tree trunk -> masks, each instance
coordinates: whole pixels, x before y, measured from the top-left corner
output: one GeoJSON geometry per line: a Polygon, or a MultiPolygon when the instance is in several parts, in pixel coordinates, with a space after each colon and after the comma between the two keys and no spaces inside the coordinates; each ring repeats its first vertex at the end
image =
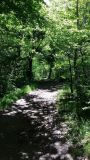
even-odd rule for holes
{"type": "Polygon", "coordinates": [[[68,54],[69,66],[70,78],[70,88],[72,95],[73,93],[73,83],[72,72],[72,68],[70,58],[70,56],[68,54]]]}
{"type": "Polygon", "coordinates": [[[86,72],[85,69],[84,60],[84,56],[82,50],[82,48],[80,48],[81,58],[82,63],[82,67],[84,78],[85,81],[87,78],[86,72]]]}
{"type": "Polygon", "coordinates": [[[33,78],[32,65],[33,60],[32,57],[29,57],[28,61],[29,65],[29,66],[27,75],[29,80],[30,82],[33,78]]]}
{"type": "Polygon", "coordinates": [[[74,58],[74,68],[75,80],[74,78],[75,82],[75,87],[77,91],[78,79],[77,66],[77,58],[78,52],[77,54],[78,50],[79,49],[75,49],[74,58]]]}
{"type": "Polygon", "coordinates": [[[77,29],[79,29],[79,0],[77,0],[76,3],[76,10],[77,22],[77,29]]]}
{"type": "Polygon", "coordinates": [[[52,69],[52,65],[50,65],[49,72],[48,79],[51,79],[52,69]]]}

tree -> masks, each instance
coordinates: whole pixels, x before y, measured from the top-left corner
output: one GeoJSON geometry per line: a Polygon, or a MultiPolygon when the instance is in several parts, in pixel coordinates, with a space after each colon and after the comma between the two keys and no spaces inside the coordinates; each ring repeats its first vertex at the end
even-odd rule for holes
{"type": "Polygon", "coordinates": [[[63,1],[61,1],[53,0],[49,10],[49,16],[53,24],[53,28],[55,29],[50,28],[51,30],[50,29],[51,32],[50,41],[55,41],[53,42],[54,46],[54,49],[57,50],[58,54],[58,57],[62,57],[62,54],[60,53],[63,53],[63,55],[65,62],[62,62],[64,65],[65,68],[65,63],[66,61],[67,65],[66,69],[69,70],[69,74],[66,75],[66,78],[68,78],[70,85],[71,93],[75,92],[79,105],[79,106],[77,109],[77,115],[81,110],[80,105],[83,109],[83,105],[85,105],[84,100],[85,94],[87,93],[86,89],[89,84],[88,85],[89,76],[87,79],[87,70],[89,71],[87,67],[90,64],[86,62],[88,62],[88,57],[90,53],[90,50],[86,51],[90,42],[89,39],[90,31],[89,27],[90,23],[90,17],[88,13],[90,12],[89,1],[87,0],[86,1],[80,0],[72,1],[74,0],[68,1],[67,0],[64,4],[63,1]]]}
{"type": "Polygon", "coordinates": [[[0,76],[1,85],[0,83],[1,94],[5,93],[8,90],[14,87],[15,85],[20,83],[23,84],[28,80],[31,80],[33,76],[32,75],[32,59],[36,53],[36,50],[43,36],[39,37],[37,36],[43,34],[43,30],[45,22],[43,1],[39,0],[34,1],[36,0],[16,1],[18,0],[12,1],[14,0],[6,1],[2,0],[0,4],[0,38],[0,51],[1,49],[0,60],[1,68],[0,72],[1,78],[0,76]],[[37,31],[38,35],[35,35],[37,31]]]}

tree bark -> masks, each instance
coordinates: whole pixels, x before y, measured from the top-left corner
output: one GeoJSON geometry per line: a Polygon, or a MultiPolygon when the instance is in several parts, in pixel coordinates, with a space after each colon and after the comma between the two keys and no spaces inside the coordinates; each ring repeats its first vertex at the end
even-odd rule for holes
{"type": "Polygon", "coordinates": [[[52,65],[50,65],[49,72],[48,79],[51,79],[52,69],[52,65]]]}
{"type": "Polygon", "coordinates": [[[84,56],[82,50],[82,48],[80,48],[81,58],[82,64],[82,68],[84,77],[84,81],[87,77],[85,69],[84,60],[84,56]]]}
{"type": "Polygon", "coordinates": [[[77,58],[78,52],[77,54],[78,50],[79,49],[75,49],[74,58],[74,67],[75,79],[75,87],[77,90],[77,84],[78,82],[77,83],[78,79],[77,66],[77,58]]]}
{"type": "Polygon", "coordinates": [[[33,78],[33,74],[32,69],[33,60],[32,57],[29,57],[28,62],[29,63],[28,66],[29,67],[28,70],[28,74],[27,75],[30,82],[33,78]]]}
{"type": "Polygon", "coordinates": [[[70,56],[68,54],[69,66],[70,78],[70,88],[72,95],[73,93],[73,83],[72,72],[72,68],[70,58],[70,56]]]}
{"type": "Polygon", "coordinates": [[[77,29],[79,29],[79,0],[77,0],[76,3],[76,11],[77,23],[77,29]]]}

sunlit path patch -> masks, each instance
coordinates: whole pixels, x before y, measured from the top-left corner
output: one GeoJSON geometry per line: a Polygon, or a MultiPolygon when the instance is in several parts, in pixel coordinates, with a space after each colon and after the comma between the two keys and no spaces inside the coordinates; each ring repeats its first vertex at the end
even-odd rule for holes
{"type": "Polygon", "coordinates": [[[38,89],[29,93],[20,99],[15,102],[12,106],[12,107],[2,113],[0,120],[0,128],[2,132],[0,132],[0,160],[31,160],[75,160],[71,154],[69,149],[73,147],[72,143],[67,140],[66,136],[68,132],[69,128],[66,123],[65,123],[61,117],[59,117],[58,112],[56,106],[55,106],[57,101],[58,87],[56,86],[51,86],[51,87],[42,89],[38,89]]]}

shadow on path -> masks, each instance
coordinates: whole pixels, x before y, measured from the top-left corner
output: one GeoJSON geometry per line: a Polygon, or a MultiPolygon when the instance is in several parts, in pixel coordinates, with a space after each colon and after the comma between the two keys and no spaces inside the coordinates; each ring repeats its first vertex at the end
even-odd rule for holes
{"type": "Polygon", "coordinates": [[[56,98],[58,91],[59,86],[52,86],[52,87],[48,89],[45,86],[44,89],[39,89],[28,94],[21,99],[17,101],[8,109],[1,113],[0,118],[0,160],[73,160],[72,156],[69,153],[69,151],[72,146],[66,139],[65,137],[68,131],[68,128],[63,119],[58,116],[57,110],[55,106],[56,102],[56,98]]]}

